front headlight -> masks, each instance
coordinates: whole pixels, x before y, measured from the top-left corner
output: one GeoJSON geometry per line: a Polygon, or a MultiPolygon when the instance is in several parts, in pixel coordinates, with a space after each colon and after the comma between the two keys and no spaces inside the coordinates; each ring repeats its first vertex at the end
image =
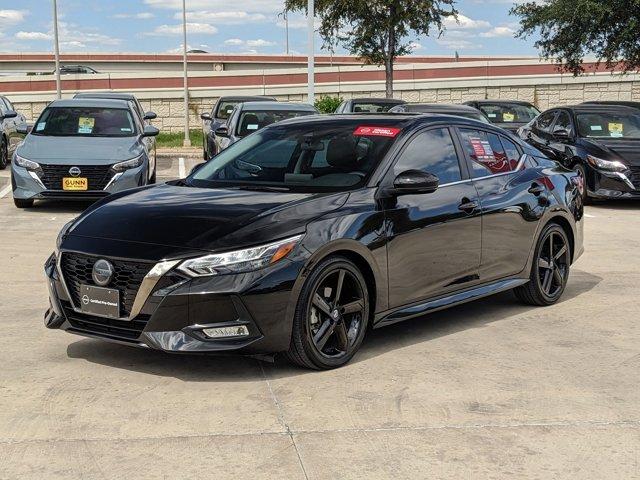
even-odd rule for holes
{"type": "Polygon", "coordinates": [[[628,170],[628,167],[620,161],[612,161],[601,159],[587,154],[587,160],[590,165],[595,168],[601,170],[617,172],[624,172],[628,170]]]}
{"type": "Polygon", "coordinates": [[[14,161],[16,165],[33,171],[40,170],[41,166],[37,163],[20,156],[16,154],[15,159],[14,161]]]}
{"type": "Polygon", "coordinates": [[[144,161],[144,156],[140,155],[139,157],[112,165],[111,169],[117,172],[123,172],[129,169],[137,168],[143,165],[144,161]]]}
{"type": "Polygon", "coordinates": [[[257,270],[276,263],[289,255],[301,239],[302,235],[293,237],[269,244],[230,252],[209,255],[184,261],[177,269],[193,277],[197,277],[247,272],[257,270]]]}

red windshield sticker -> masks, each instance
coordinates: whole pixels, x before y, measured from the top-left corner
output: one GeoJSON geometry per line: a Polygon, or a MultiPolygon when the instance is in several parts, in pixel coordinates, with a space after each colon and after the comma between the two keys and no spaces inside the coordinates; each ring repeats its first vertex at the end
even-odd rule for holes
{"type": "Polygon", "coordinates": [[[367,126],[359,126],[352,135],[357,136],[375,136],[388,137],[392,138],[397,136],[402,130],[398,128],[387,127],[367,126]]]}

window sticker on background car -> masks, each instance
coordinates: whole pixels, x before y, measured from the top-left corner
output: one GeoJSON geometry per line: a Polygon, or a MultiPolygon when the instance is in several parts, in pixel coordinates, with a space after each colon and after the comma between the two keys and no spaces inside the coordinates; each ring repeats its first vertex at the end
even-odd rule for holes
{"type": "Polygon", "coordinates": [[[515,119],[515,114],[513,113],[504,113],[503,116],[503,121],[506,122],[513,122],[515,119]]]}
{"type": "Polygon", "coordinates": [[[497,114],[495,113],[489,113],[486,115],[490,118],[496,118],[497,116],[497,114]]]}
{"type": "Polygon", "coordinates": [[[622,123],[610,123],[609,122],[608,127],[610,134],[610,136],[615,137],[622,137],[624,134],[624,127],[622,123]]]}
{"type": "Polygon", "coordinates": [[[40,122],[36,127],[36,131],[41,131],[45,129],[46,127],[46,122],[40,122]]]}
{"type": "Polygon", "coordinates": [[[79,117],[78,124],[78,134],[92,134],[95,124],[95,118],[87,117],[79,117]]]}
{"type": "Polygon", "coordinates": [[[598,125],[591,125],[590,128],[593,131],[602,131],[602,126],[598,125]]]}
{"type": "Polygon", "coordinates": [[[133,130],[130,128],[121,128],[120,130],[123,132],[130,132],[133,130]]]}
{"type": "Polygon", "coordinates": [[[359,126],[353,133],[354,136],[376,136],[394,138],[400,133],[401,129],[397,128],[389,127],[363,126],[359,126]]]}
{"type": "Polygon", "coordinates": [[[256,124],[251,124],[247,125],[247,130],[258,130],[259,126],[256,124]]]}

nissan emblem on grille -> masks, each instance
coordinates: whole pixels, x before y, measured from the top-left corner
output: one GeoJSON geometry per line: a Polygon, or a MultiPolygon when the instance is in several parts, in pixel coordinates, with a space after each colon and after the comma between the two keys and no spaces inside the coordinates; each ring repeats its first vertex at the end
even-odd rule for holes
{"type": "Polygon", "coordinates": [[[114,273],[114,268],[112,264],[106,260],[100,258],[94,265],[92,271],[92,277],[95,283],[100,286],[107,286],[111,280],[114,273]]]}
{"type": "Polygon", "coordinates": [[[78,177],[81,173],[80,167],[74,166],[69,169],[69,174],[74,177],[78,177]]]}

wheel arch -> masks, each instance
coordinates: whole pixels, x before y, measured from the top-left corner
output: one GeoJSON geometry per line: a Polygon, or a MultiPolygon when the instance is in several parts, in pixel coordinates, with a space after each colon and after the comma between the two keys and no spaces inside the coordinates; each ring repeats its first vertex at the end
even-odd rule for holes
{"type": "Polygon", "coordinates": [[[558,224],[563,230],[567,236],[569,244],[571,255],[572,264],[575,258],[575,235],[572,227],[570,222],[563,216],[558,215],[552,217],[547,221],[542,230],[552,223],[558,224]]]}

